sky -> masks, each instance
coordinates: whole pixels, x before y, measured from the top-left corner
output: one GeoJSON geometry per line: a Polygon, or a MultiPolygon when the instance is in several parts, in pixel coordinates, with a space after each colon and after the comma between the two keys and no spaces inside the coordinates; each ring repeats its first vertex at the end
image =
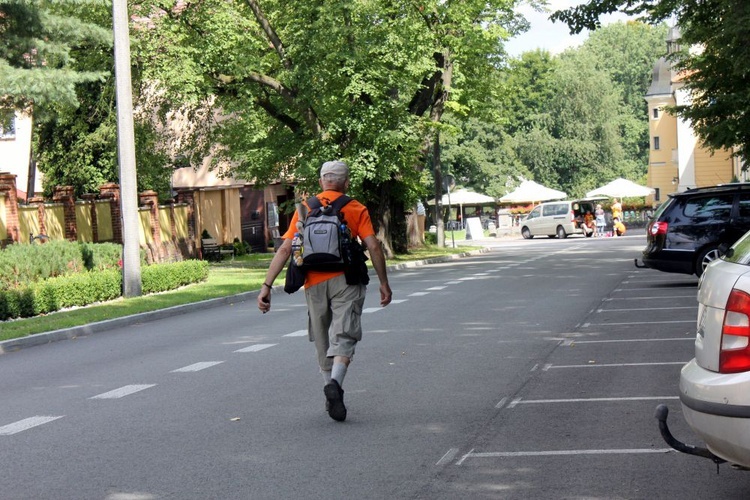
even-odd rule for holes
{"type": "MultiPolygon", "coordinates": [[[[553,23],[548,18],[552,11],[558,10],[585,3],[585,0],[548,0],[550,13],[539,13],[525,5],[518,9],[531,23],[531,27],[529,31],[508,41],[505,46],[510,56],[518,57],[523,52],[540,48],[545,49],[554,54],[558,54],[570,47],[576,47],[583,43],[588,36],[588,30],[577,35],[570,35],[566,24],[559,22],[553,23]]],[[[602,17],[602,26],[615,22],[627,20],[627,16],[623,14],[615,14],[602,17]]]]}

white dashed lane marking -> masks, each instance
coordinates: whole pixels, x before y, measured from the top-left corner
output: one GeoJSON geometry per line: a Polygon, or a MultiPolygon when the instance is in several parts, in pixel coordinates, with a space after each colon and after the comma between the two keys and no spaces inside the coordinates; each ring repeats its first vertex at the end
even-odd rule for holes
{"type": "Polygon", "coordinates": [[[172,373],[195,372],[223,363],[225,361],[212,361],[208,362],[200,362],[189,365],[172,371],[172,373]]]}
{"type": "Polygon", "coordinates": [[[139,384],[134,385],[129,385],[101,394],[94,396],[88,399],[116,399],[124,397],[150,388],[155,386],[156,384],[139,384]]]}
{"type": "Polygon", "coordinates": [[[429,292],[416,292],[409,295],[411,297],[424,296],[429,294],[429,292]]]}
{"type": "Polygon", "coordinates": [[[274,346],[278,344],[256,344],[251,346],[247,347],[234,351],[236,353],[257,352],[274,346]]]}
{"type": "Polygon", "coordinates": [[[0,427],[0,436],[9,436],[53,421],[61,418],[64,416],[34,416],[0,427]]]}
{"type": "Polygon", "coordinates": [[[297,330],[297,331],[287,334],[284,335],[284,337],[301,337],[309,335],[307,330],[297,330]]]}

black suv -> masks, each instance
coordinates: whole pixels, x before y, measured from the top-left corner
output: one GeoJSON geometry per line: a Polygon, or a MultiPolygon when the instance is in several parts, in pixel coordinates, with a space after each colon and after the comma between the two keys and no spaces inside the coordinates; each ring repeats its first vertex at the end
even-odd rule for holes
{"type": "Polygon", "coordinates": [[[662,271],[701,275],[707,264],[723,253],[746,232],[750,229],[750,183],[738,183],[693,189],[671,195],[669,199],[658,208],[647,227],[647,245],[643,252],[643,263],[648,267],[662,271]]]}

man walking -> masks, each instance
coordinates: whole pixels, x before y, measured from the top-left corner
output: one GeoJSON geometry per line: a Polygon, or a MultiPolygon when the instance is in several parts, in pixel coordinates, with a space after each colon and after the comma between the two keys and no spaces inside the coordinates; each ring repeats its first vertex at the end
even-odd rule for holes
{"type": "MultiPolygon", "coordinates": [[[[355,352],[355,348],[362,335],[361,316],[366,290],[365,285],[348,285],[343,271],[329,271],[307,270],[305,280],[305,295],[308,308],[308,337],[315,345],[320,369],[325,381],[324,392],[326,399],[326,408],[331,418],[337,421],[345,421],[347,412],[343,399],[344,392],[342,386],[349,365],[355,352]]],[[[353,239],[359,237],[368,249],[371,261],[379,279],[380,303],[383,307],[391,303],[392,293],[388,281],[384,256],[380,244],[375,235],[369,213],[362,203],[353,200],[342,207],[341,212],[353,239]]],[[[271,309],[271,290],[273,282],[283,269],[291,253],[292,243],[299,219],[299,213],[295,212],[288,230],[283,236],[284,240],[271,262],[257,300],[259,310],[265,313],[271,309]]],[[[321,166],[319,185],[323,191],[316,196],[323,205],[328,205],[349,190],[349,167],[342,161],[328,161],[321,166]]]]}

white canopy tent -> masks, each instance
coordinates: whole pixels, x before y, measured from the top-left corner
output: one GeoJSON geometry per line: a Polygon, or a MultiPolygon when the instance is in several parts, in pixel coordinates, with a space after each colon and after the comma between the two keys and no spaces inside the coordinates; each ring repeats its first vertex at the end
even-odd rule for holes
{"type": "Polygon", "coordinates": [[[568,196],[565,192],[549,188],[530,180],[524,180],[518,188],[500,198],[500,202],[507,203],[533,203],[551,200],[563,199],[568,196]]]}
{"type": "MultiPolygon", "coordinates": [[[[486,195],[464,189],[459,189],[457,190],[443,195],[441,199],[441,204],[444,206],[454,206],[458,205],[461,216],[461,224],[463,224],[463,207],[467,205],[469,206],[496,205],[496,199],[486,195]]],[[[428,205],[435,205],[435,199],[428,200],[428,205]]]]}
{"type": "Polygon", "coordinates": [[[618,178],[602,186],[586,193],[586,197],[604,196],[620,198],[637,197],[647,196],[656,192],[653,188],[642,186],[629,180],[622,178],[618,178]]]}
{"type": "MultiPolygon", "coordinates": [[[[449,201],[449,195],[451,205],[482,205],[495,204],[495,198],[480,193],[469,191],[465,189],[459,189],[449,194],[444,194],[441,199],[441,205],[447,205],[449,201]]],[[[428,201],[428,205],[435,205],[435,199],[434,199],[428,201]]]]}

